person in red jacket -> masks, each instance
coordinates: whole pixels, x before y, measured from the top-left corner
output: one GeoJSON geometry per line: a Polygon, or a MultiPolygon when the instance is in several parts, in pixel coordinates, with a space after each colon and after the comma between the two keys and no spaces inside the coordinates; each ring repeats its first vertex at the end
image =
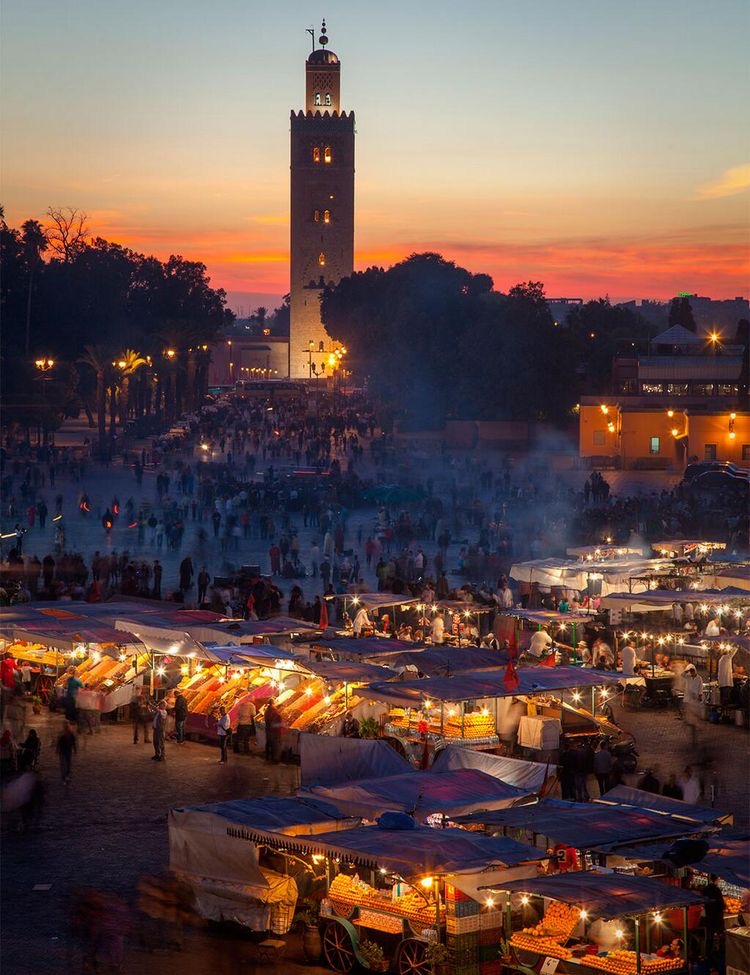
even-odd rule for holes
{"type": "Polygon", "coordinates": [[[0,663],[0,680],[3,687],[10,691],[15,691],[15,673],[19,668],[11,653],[8,650],[0,663]]]}

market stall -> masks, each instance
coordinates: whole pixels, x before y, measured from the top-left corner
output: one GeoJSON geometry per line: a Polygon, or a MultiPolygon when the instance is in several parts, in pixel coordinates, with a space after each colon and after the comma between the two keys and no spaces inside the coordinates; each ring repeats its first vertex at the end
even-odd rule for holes
{"type": "Polygon", "coordinates": [[[188,734],[215,739],[219,707],[225,707],[234,728],[237,723],[237,712],[242,701],[249,697],[258,708],[275,695],[285,676],[296,672],[293,655],[284,649],[264,644],[241,646],[205,646],[201,648],[201,656],[197,657],[192,651],[180,665],[181,677],[176,689],[186,697],[188,708],[185,730],[188,734]]]}
{"type": "Polygon", "coordinates": [[[488,886],[487,891],[505,910],[507,953],[503,961],[504,967],[526,975],[554,970],[566,975],[592,969],[615,974],[677,972],[687,970],[688,907],[701,905],[702,899],[695,893],[645,878],[592,871],[577,871],[488,886]],[[545,969],[545,959],[555,959],[557,963],[545,969]]]}
{"type": "MultiPolygon", "coordinates": [[[[364,700],[358,691],[365,684],[374,680],[386,680],[396,677],[395,672],[386,667],[357,661],[342,661],[318,660],[312,658],[298,661],[293,671],[285,673],[277,682],[275,688],[275,704],[281,715],[282,723],[281,751],[297,756],[300,752],[299,740],[301,733],[306,732],[321,735],[339,735],[344,713],[349,712],[360,723],[361,733],[373,737],[377,734],[383,709],[374,702],[364,700]]],[[[265,746],[265,723],[260,715],[256,723],[259,745],[265,746]]]]}
{"type": "Polygon", "coordinates": [[[530,667],[511,672],[487,671],[462,673],[455,676],[372,684],[360,691],[361,696],[387,704],[389,709],[382,733],[393,746],[412,761],[425,767],[445,745],[459,743],[478,750],[498,751],[502,741],[510,748],[518,736],[519,743],[542,752],[555,751],[562,735],[577,734],[619,736],[619,729],[594,711],[608,696],[607,684],[617,679],[615,675],[569,667],[542,668],[530,667]],[[587,690],[591,696],[592,711],[583,710],[581,703],[587,690]],[[569,692],[570,700],[564,701],[564,692],[569,692]]]}
{"type": "MultiPolygon", "coordinates": [[[[490,811],[483,811],[460,817],[456,821],[462,825],[483,826],[487,831],[498,832],[547,849],[553,848],[561,855],[564,851],[566,856],[560,860],[559,870],[567,870],[584,863],[584,855],[603,846],[608,850],[659,839],[662,849],[668,846],[670,840],[702,832],[705,827],[703,823],[687,822],[684,817],[651,811],[642,807],[613,803],[578,803],[546,798],[532,804],[490,811]]],[[[606,855],[602,854],[601,860],[606,861],[606,855]]]]}
{"type": "Polygon", "coordinates": [[[132,697],[134,683],[138,682],[149,665],[149,657],[146,649],[132,633],[113,629],[102,624],[92,623],[81,626],[81,620],[57,621],[48,627],[34,632],[26,629],[17,631],[18,635],[31,638],[62,653],[66,659],[66,666],[56,678],[53,691],[56,698],[61,698],[65,692],[65,686],[69,676],[68,668],[72,666],[76,677],[81,680],[88,695],[88,710],[110,713],[129,703],[132,697]]]}
{"type": "Polygon", "coordinates": [[[293,798],[265,797],[172,809],[168,821],[169,833],[170,869],[190,886],[195,895],[197,912],[203,917],[216,921],[229,920],[256,930],[285,934],[289,929],[297,900],[297,884],[282,867],[281,871],[261,862],[258,848],[247,842],[250,829],[260,829],[281,844],[284,837],[305,835],[354,826],[356,822],[323,802],[293,798]]]}
{"type": "MultiPolygon", "coordinates": [[[[383,818],[378,825],[357,827],[334,833],[285,840],[287,853],[310,858],[325,878],[320,916],[324,960],[333,971],[347,973],[358,964],[366,970],[393,971],[401,975],[429,975],[435,945],[445,945],[454,957],[479,966],[479,928],[487,932],[484,938],[487,958],[497,950],[501,920],[500,911],[490,911],[474,898],[482,877],[493,878],[534,876],[540,858],[539,851],[510,840],[488,838],[454,829],[437,830],[416,826],[407,817],[383,818]]],[[[267,838],[256,831],[250,836],[256,844],[267,838]]]]}

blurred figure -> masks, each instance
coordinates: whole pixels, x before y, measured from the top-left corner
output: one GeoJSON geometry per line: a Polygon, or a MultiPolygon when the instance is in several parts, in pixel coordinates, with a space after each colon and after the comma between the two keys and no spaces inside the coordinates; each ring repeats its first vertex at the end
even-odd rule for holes
{"type": "Polygon", "coordinates": [[[56,747],[59,760],[62,780],[65,785],[68,785],[71,779],[73,755],[77,752],[77,740],[72,725],[66,721],[62,731],[57,740],[56,747]]]}

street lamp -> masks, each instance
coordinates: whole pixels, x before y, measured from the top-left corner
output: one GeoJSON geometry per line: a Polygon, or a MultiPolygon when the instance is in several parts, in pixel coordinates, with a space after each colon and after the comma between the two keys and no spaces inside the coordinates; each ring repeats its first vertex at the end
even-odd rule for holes
{"type": "Polygon", "coordinates": [[[51,358],[44,357],[35,360],[35,367],[43,373],[47,372],[54,367],[55,361],[51,358]]]}

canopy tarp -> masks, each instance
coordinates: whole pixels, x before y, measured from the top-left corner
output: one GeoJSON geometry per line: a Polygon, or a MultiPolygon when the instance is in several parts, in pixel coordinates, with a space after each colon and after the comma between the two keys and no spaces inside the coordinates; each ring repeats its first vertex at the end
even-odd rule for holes
{"type": "Polygon", "coordinates": [[[642,549],[628,546],[621,546],[609,544],[604,544],[600,545],[589,545],[570,547],[566,548],[566,554],[572,557],[597,559],[612,558],[616,556],[634,555],[639,556],[643,555],[642,549]]]}
{"type": "Polygon", "coordinates": [[[388,683],[376,682],[358,691],[359,696],[407,707],[420,708],[425,700],[449,703],[492,698],[538,694],[558,690],[600,686],[618,681],[618,674],[599,672],[566,666],[554,667],[523,667],[518,669],[518,687],[511,687],[506,684],[504,672],[470,672],[448,677],[438,677],[388,683]]]}
{"type": "Polygon", "coordinates": [[[200,642],[189,631],[145,624],[137,620],[129,621],[118,618],[115,622],[116,630],[125,630],[132,627],[132,632],[152,651],[159,654],[175,656],[187,656],[191,654],[200,658],[205,657],[205,651],[200,642]]]}
{"type": "Polygon", "coordinates": [[[601,609],[619,609],[637,613],[663,611],[667,610],[675,603],[690,603],[697,604],[704,603],[710,606],[723,604],[730,599],[748,599],[748,593],[732,588],[723,589],[690,589],[682,591],[672,590],[653,590],[636,594],[627,592],[614,592],[601,598],[601,609]]]}
{"type": "Polygon", "coordinates": [[[606,806],[596,803],[582,804],[553,799],[519,807],[475,813],[459,818],[458,822],[525,829],[550,840],[586,850],[594,849],[600,844],[610,845],[659,837],[679,837],[697,828],[697,824],[687,824],[685,820],[630,806],[606,806]]]}
{"type": "Polygon", "coordinates": [[[650,879],[619,874],[590,871],[573,872],[514,881],[491,889],[495,891],[516,892],[541,896],[573,905],[587,911],[590,916],[611,919],[624,916],[645,914],[651,911],[703,903],[703,899],[693,892],[650,879]]]}
{"type": "MultiPolygon", "coordinates": [[[[477,769],[506,783],[529,792],[539,792],[543,787],[551,770],[547,764],[498,756],[457,745],[449,745],[438,753],[432,766],[432,772],[443,772],[464,768],[477,769]]],[[[557,770],[553,766],[552,775],[557,770]]]]}
{"type": "Polygon", "coordinates": [[[336,598],[343,600],[345,604],[349,603],[355,606],[363,606],[369,610],[377,610],[400,606],[410,607],[418,602],[417,597],[406,596],[390,593],[347,593],[338,594],[336,598]]]}
{"type": "Polygon", "coordinates": [[[346,814],[372,819],[387,811],[398,811],[410,813],[421,822],[432,814],[442,814],[450,817],[481,809],[493,809],[513,804],[529,795],[528,791],[505,783],[477,769],[458,769],[443,772],[425,771],[415,773],[411,771],[395,775],[351,781],[332,787],[312,787],[311,795],[332,802],[346,814]]]}
{"type": "MultiPolygon", "coordinates": [[[[389,830],[374,826],[363,826],[339,832],[284,840],[284,848],[306,853],[314,853],[351,860],[398,874],[406,878],[434,874],[472,872],[492,866],[514,866],[520,863],[537,861],[548,858],[546,852],[504,837],[490,837],[453,828],[441,829],[420,826],[406,830],[389,830]]],[[[264,841],[260,833],[255,841],[264,841]]]]}
{"type": "Polygon", "coordinates": [[[134,633],[79,619],[67,621],[61,620],[50,621],[49,624],[33,624],[33,626],[13,626],[14,639],[30,641],[63,650],[73,650],[81,644],[104,646],[118,646],[140,645],[142,641],[134,633]]]}
{"type": "Polygon", "coordinates": [[[709,838],[710,849],[704,858],[698,863],[693,865],[715,874],[723,880],[743,888],[750,888],[750,841],[747,837],[737,838],[723,837],[719,835],[709,838]]]}
{"type": "MultiPolygon", "coordinates": [[[[375,637],[367,638],[341,637],[330,637],[322,635],[314,638],[308,638],[302,642],[308,643],[315,647],[327,649],[338,655],[340,659],[350,657],[373,658],[417,649],[422,645],[401,640],[375,637]]],[[[384,659],[382,663],[388,663],[384,659]]]]}
{"type": "Polygon", "coordinates": [[[633,806],[642,809],[685,819],[694,822],[712,824],[729,820],[728,815],[712,808],[688,803],[624,785],[618,785],[611,789],[601,798],[594,800],[595,803],[633,806]]]}
{"type": "Polygon", "coordinates": [[[398,670],[408,667],[412,667],[429,677],[446,676],[460,672],[480,670],[497,667],[505,667],[508,659],[507,653],[502,651],[470,647],[458,648],[443,646],[436,646],[430,649],[406,651],[395,655],[389,654],[384,659],[389,667],[398,670]]]}
{"type": "Polygon", "coordinates": [[[228,639],[243,645],[254,642],[257,638],[298,634],[310,634],[319,629],[314,625],[301,620],[280,616],[265,620],[220,620],[216,622],[197,626],[189,631],[200,642],[217,642],[226,643],[228,639]]]}
{"type": "Polygon", "coordinates": [[[396,677],[396,672],[388,667],[359,661],[334,661],[309,659],[305,658],[299,665],[303,669],[328,680],[344,683],[362,683],[375,680],[386,680],[396,677]]]}
{"type": "Polygon", "coordinates": [[[300,752],[300,783],[302,787],[331,786],[347,781],[384,777],[408,773],[418,774],[416,770],[388,744],[381,739],[376,740],[356,739],[302,733],[299,738],[300,752]]]}
{"type": "Polygon", "coordinates": [[[544,588],[561,587],[584,591],[591,580],[600,580],[602,596],[628,585],[639,591],[647,590],[648,584],[641,577],[671,570],[671,563],[666,559],[624,558],[584,561],[555,558],[528,561],[512,565],[510,575],[514,580],[530,584],[535,583],[544,588]]]}
{"type": "Polygon", "coordinates": [[[518,608],[520,609],[504,609],[499,611],[499,615],[511,616],[518,619],[523,619],[539,625],[550,625],[562,627],[575,623],[585,623],[593,614],[583,610],[571,610],[565,613],[548,610],[533,610],[518,608]]]}
{"type": "Polygon", "coordinates": [[[245,644],[240,646],[234,645],[219,646],[207,645],[203,647],[203,656],[218,663],[224,663],[236,666],[254,666],[261,665],[272,666],[276,660],[287,663],[296,659],[294,654],[282,648],[266,644],[245,644]]]}
{"type": "Polygon", "coordinates": [[[464,615],[468,618],[474,615],[488,613],[494,609],[495,607],[466,600],[457,600],[443,599],[438,601],[437,605],[439,609],[453,613],[464,615]]]}

